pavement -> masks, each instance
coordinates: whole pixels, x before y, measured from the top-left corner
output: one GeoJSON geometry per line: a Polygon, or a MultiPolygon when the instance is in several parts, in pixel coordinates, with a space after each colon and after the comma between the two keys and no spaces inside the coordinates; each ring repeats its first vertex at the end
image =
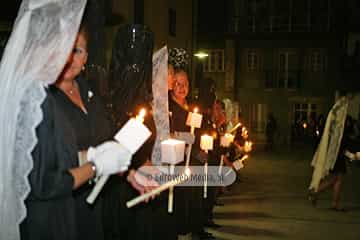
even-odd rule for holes
{"type": "Polygon", "coordinates": [[[360,165],[351,164],[348,168],[343,189],[342,205],[346,208],[348,212],[338,212],[330,210],[331,202],[331,190],[319,194],[319,200],[315,209],[307,199],[307,190],[311,179],[312,171],[310,164],[313,154],[312,149],[304,146],[298,146],[291,149],[278,150],[271,152],[254,152],[245,167],[241,172],[238,179],[219,200],[225,205],[215,207],[215,222],[223,227],[216,229],[207,229],[218,239],[241,240],[304,239],[309,240],[316,239],[339,240],[360,240],[360,165]]]}

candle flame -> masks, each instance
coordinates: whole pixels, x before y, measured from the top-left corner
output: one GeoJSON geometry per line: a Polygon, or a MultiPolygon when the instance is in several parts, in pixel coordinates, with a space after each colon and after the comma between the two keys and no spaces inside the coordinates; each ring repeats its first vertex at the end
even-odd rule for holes
{"type": "Polygon", "coordinates": [[[307,124],[305,123],[303,123],[303,128],[306,129],[307,128],[307,124]]]}
{"type": "Polygon", "coordinates": [[[194,108],[194,113],[198,113],[198,111],[199,111],[197,107],[194,108]]]}
{"type": "Polygon", "coordinates": [[[144,118],[146,114],[146,110],[143,108],[142,108],[139,113],[139,116],[143,118],[144,118]]]}
{"type": "Polygon", "coordinates": [[[140,121],[142,123],[144,120],[144,118],[146,114],[146,110],[143,108],[142,108],[139,113],[136,117],[136,120],[140,121]]]}

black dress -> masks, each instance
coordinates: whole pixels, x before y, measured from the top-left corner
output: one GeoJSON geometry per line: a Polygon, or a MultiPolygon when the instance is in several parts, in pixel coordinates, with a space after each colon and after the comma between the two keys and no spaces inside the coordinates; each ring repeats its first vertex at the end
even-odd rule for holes
{"type": "Polygon", "coordinates": [[[31,186],[31,191],[25,202],[27,209],[27,216],[20,226],[21,240],[76,240],[78,236],[77,233],[76,199],[73,195],[73,189],[74,179],[67,169],[77,167],[78,162],[75,136],[72,128],[60,106],[57,103],[53,96],[48,94],[42,105],[43,115],[43,119],[36,131],[38,142],[32,153],[34,166],[29,176],[29,182],[31,186]]]}
{"type": "MultiPolygon", "coordinates": [[[[199,232],[202,228],[204,221],[202,211],[202,195],[203,187],[191,187],[174,187],[174,216],[176,223],[176,229],[178,234],[183,235],[193,232],[199,232]]],[[[186,125],[186,121],[188,113],[188,111],[182,107],[177,103],[169,96],[170,127],[170,132],[180,131],[178,132],[185,131],[189,132],[190,130],[189,126],[186,125]]],[[[190,161],[190,165],[204,165],[201,163],[195,157],[199,151],[199,137],[197,136],[196,143],[192,147],[191,157],[190,161]]],[[[182,165],[186,164],[183,161],[182,165]]]]}
{"type": "MultiPolygon", "coordinates": [[[[50,91],[57,103],[65,114],[73,130],[77,145],[77,151],[87,150],[91,146],[96,146],[112,138],[111,124],[101,100],[95,92],[89,86],[86,79],[80,77],[75,81],[77,81],[83,103],[88,113],[84,112],[69,99],[63,91],[54,86],[50,87],[50,91]]],[[[81,239],[90,239],[99,240],[103,239],[102,212],[102,206],[101,195],[94,204],[91,205],[86,202],[86,198],[90,193],[93,187],[93,184],[87,183],[82,186],[72,193],[76,201],[76,214],[79,221],[77,221],[77,231],[81,239]]]]}
{"type": "MultiPolygon", "coordinates": [[[[126,175],[124,176],[112,176],[108,184],[105,189],[105,205],[109,214],[105,221],[105,232],[106,240],[146,240],[159,239],[158,233],[160,217],[153,209],[159,207],[157,202],[154,206],[154,202],[145,203],[141,203],[129,209],[126,206],[126,202],[140,195],[139,192],[131,186],[131,185],[126,179],[126,175]]],[[[144,124],[149,128],[152,133],[150,137],[145,143],[133,156],[129,170],[136,170],[144,164],[147,160],[151,158],[152,149],[154,144],[156,133],[155,123],[150,113],[145,118],[144,124]]]]}

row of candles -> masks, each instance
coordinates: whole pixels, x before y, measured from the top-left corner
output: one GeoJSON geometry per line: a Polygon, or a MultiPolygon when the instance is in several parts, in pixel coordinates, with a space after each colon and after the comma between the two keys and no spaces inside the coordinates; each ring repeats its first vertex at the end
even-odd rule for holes
{"type": "MultiPolygon", "coordinates": [[[[151,135],[150,131],[143,123],[146,112],[143,108],[135,118],[131,118],[115,136],[115,140],[128,149],[133,154],[138,150],[151,135]]],[[[165,190],[169,189],[168,211],[172,213],[173,205],[173,187],[178,184],[179,184],[191,174],[189,167],[192,143],[188,143],[188,146],[186,154],[186,163],[183,175],[155,189],[128,202],[126,207],[131,207],[165,190]]],[[[183,161],[184,160],[185,146],[186,145],[185,141],[174,139],[168,139],[161,142],[161,147],[162,163],[169,164],[171,169],[173,170],[175,165],[183,161]]],[[[194,135],[195,131],[195,128],[200,128],[201,126],[203,116],[199,113],[196,107],[193,112],[189,112],[186,123],[186,125],[190,126],[190,134],[194,135]]],[[[108,176],[102,176],[95,186],[92,192],[87,199],[87,203],[93,203],[108,179],[108,176]]],[[[213,149],[213,137],[205,134],[201,136],[200,143],[200,149],[207,153],[213,149]]],[[[220,138],[220,145],[223,147],[229,147],[234,140],[234,136],[230,133],[234,131],[242,124],[238,124],[237,126],[220,138]]],[[[208,164],[205,160],[204,169],[204,198],[207,198],[207,186],[208,164]]],[[[251,151],[251,142],[245,142],[245,151],[250,148],[251,151]]],[[[222,155],[219,168],[221,169],[223,165],[223,157],[222,155]]],[[[241,133],[247,135],[247,131],[244,127],[241,133]]]]}

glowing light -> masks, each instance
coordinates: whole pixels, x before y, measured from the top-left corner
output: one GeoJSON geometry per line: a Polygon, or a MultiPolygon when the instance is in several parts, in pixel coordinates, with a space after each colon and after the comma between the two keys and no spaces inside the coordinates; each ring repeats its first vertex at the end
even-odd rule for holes
{"type": "Polygon", "coordinates": [[[200,59],[203,59],[209,56],[207,53],[203,52],[199,52],[193,55],[200,59]]]}
{"type": "Polygon", "coordinates": [[[142,108],[139,113],[136,117],[136,120],[140,121],[142,123],[144,120],[144,118],[146,114],[146,110],[143,108],[142,108]]]}

